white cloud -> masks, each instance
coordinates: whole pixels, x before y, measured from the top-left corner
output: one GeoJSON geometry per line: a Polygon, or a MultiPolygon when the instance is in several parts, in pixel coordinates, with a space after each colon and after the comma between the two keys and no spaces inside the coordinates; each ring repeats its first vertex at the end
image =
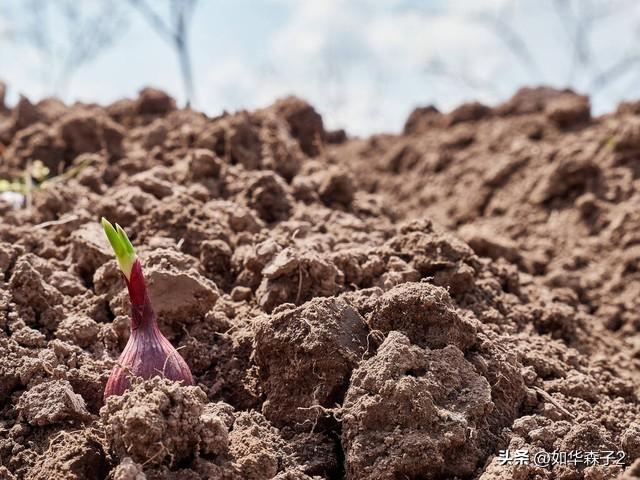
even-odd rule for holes
{"type": "MultiPolygon", "coordinates": [[[[313,102],[324,115],[326,123],[332,128],[345,127],[352,133],[364,134],[379,130],[399,130],[407,114],[417,102],[427,100],[434,91],[424,70],[431,60],[443,60],[455,71],[471,71],[485,82],[501,65],[501,48],[497,40],[484,28],[467,20],[459,12],[449,13],[448,6],[437,13],[414,7],[401,0],[386,2],[375,0],[332,0],[320,2],[289,2],[292,10],[287,22],[270,41],[268,61],[274,66],[278,83],[313,102]],[[478,49],[487,53],[477,56],[478,49]]],[[[452,88],[439,90],[439,105],[450,105],[465,97],[469,89],[447,79],[452,88]]],[[[499,4],[505,0],[497,0],[491,3],[499,4]]]]}
{"type": "Polygon", "coordinates": [[[281,95],[281,89],[275,81],[268,69],[260,67],[237,56],[233,56],[218,63],[207,72],[205,80],[201,85],[206,85],[206,89],[201,88],[200,103],[211,113],[217,113],[222,110],[232,110],[240,108],[254,108],[262,106],[272,101],[276,96],[281,95]]]}
{"type": "MultiPolygon", "coordinates": [[[[295,94],[311,102],[322,113],[328,128],[346,128],[350,133],[367,134],[382,130],[400,130],[410,109],[420,104],[432,103],[442,109],[449,109],[463,101],[475,99],[490,103],[501,100],[523,84],[547,83],[561,87],[570,84],[580,89],[589,88],[589,72],[579,71],[570,78],[572,49],[567,34],[548,0],[444,0],[429,2],[430,8],[415,0],[270,0],[286,13],[276,19],[265,19],[263,44],[256,48],[252,32],[237,31],[239,41],[224,51],[212,49],[205,35],[193,47],[193,58],[212,62],[206,66],[196,62],[197,106],[210,113],[263,106],[284,95],[295,94]],[[540,72],[534,74],[491,26],[477,21],[479,12],[497,16],[507,23],[526,43],[540,72]]],[[[150,42],[138,22],[122,43],[76,74],[66,99],[107,102],[121,96],[131,96],[149,80],[181,99],[182,87],[173,52],[158,39],[150,42]],[[129,67],[122,58],[134,59],[129,67]]],[[[640,4],[616,14],[598,26],[591,40],[593,56],[605,66],[612,64],[630,48],[636,48],[638,37],[634,30],[640,15],[640,4]]],[[[35,74],[40,61],[25,49],[13,49],[10,53],[0,52],[3,78],[13,87],[37,99],[47,92],[35,74]]],[[[593,102],[599,112],[612,107],[614,102],[629,95],[638,77],[627,75],[600,92],[593,102]]],[[[210,19],[196,14],[197,30],[205,31],[210,19]]]]}

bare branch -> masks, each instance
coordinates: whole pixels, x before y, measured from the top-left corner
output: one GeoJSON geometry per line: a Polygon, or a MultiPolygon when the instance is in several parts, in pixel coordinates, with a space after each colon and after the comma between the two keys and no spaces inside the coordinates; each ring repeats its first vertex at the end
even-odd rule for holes
{"type": "Polygon", "coordinates": [[[571,57],[567,83],[571,84],[579,68],[588,73],[597,68],[597,60],[594,56],[591,47],[591,37],[601,21],[608,17],[625,12],[626,8],[634,5],[633,0],[625,0],[602,2],[594,2],[590,0],[582,0],[578,2],[572,2],[568,0],[553,0],[554,9],[567,35],[571,57]],[[576,7],[573,12],[572,5],[576,7]]]}
{"type": "Polygon", "coordinates": [[[525,41],[509,23],[509,22],[500,17],[491,15],[486,13],[480,13],[472,18],[490,28],[493,33],[503,42],[512,53],[529,71],[533,76],[538,77],[540,74],[540,70],[525,41]]]}
{"type": "Polygon", "coordinates": [[[156,12],[143,0],[129,0],[130,4],[138,10],[149,23],[154,30],[168,41],[175,42],[176,40],[175,34],[172,30],[156,12]]]}
{"type": "Polygon", "coordinates": [[[28,0],[14,12],[15,17],[11,23],[15,26],[15,41],[25,43],[35,50],[41,58],[43,79],[52,86],[54,92],[59,93],[64,89],[75,72],[113,44],[118,35],[126,24],[125,19],[120,14],[120,10],[107,0],[95,0],[90,3],[71,0],[28,0]]]}
{"type": "Polygon", "coordinates": [[[553,4],[556,12],[566,32],[569,42],[570,58],[567,83],[571,84],[576,73],[577,67],[588,67],[591,57],[589,42],[593,19],[592,14],[591,5],[585,0],[582,14],[578,15],[574,15],[571,11],[571,3],[567,0],[554,0],[553,4]]]}
{"type": "Polygon", "coordinates": [[[468,88],[472,90],[497,93],[497,88],[493,83],[475,76],[463,68],[455,68],[451,65],[437,58],[434,58],[425,65],[424,72],[429,75],[439,76],[445,78],[456,81],[468,88]]]}
{"type": "Polygon", "coordinates": [[[611,83],[630,71],[634,67],[640,63],[640,53],[634,53],[626,56],[619,60],[609,67],[595,76],[591,81],[590,86],[591,92],[596,93],[611,83]]]}
{"type": "Polygon", "coordinates": [[[167,22],[143,0],[129,0],[129,3],[139,11],[153,29],[162,37],[172,45],[177,54],[184,85],[187,104],[189,104],[195,99],[195,92],[190,54],[189,43],[188,39],[190,22],[196,5],[196,0],[171,0],[169,6],[170,21],[167,22]]]}

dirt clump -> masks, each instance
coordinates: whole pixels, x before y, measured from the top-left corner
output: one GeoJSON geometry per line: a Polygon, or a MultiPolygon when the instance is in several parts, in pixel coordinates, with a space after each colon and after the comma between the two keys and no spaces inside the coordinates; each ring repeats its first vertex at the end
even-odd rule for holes
{"type": "Polygon", "coordinates": [[[86,420],[89,416],[83,398],[75,393],[67,380],[55,381],[44,382],[34,386],[21,395],[16,408],[22,418],[32,425],[40,426],[64,422],[70,422],[86,420]]]}
{"type": "MultiPolygon", "coordinates": [[[[9,118],[4,120],[0,127],[0,137],[5,144],[9,142],[11,138],[19,131],[24,129],[43,120],[43,116],[37,106],[33,105],[27,97],[20,95],[19,100],[11,111],[9,118]]],[[[3,108],[5,106],[3,97],[3,108]]],[[[3,95],[5,90],[3,87],[3,95]]]]}
{"type": "Polygon", "coordinates": [[[25,478],[29,480],[44,480],[54,478],[66,478],[74,480],[82,480],[90,478],[104,478],[109,470],[106,455],[98,438],[82,431],[69,433],[63,431],[47,451],[38,457],[34,466],[25,478]]]}
{"type": "Polygon", "coordinates": [[[144,88],[140,92],[135,104],[135,109],[138,114],[143,115],[161,115],[166,114],[176,109],[176,101],[164,92],[160,90],[152,88],[144,88]]]}
{"type": "Polygon", "coordinates": [[[76,156],[83,153],[92,153],[104,149],[111,155],[118,156],[122,154],[122,142],[124,135],[121,127],[106,117],[97,117],[90,112],[80,112],[76,113],[71,113],[62,117],[58,126],[60,130],[60,135],[68,149],[76,156]]]}
{"type": "Polygon", "coordinates": [[[456,313],[446,290],[426,283],[411,283],[407,282],[397,286],[382,295],[376,307],[369,316],[368,324],[372,330],[377,330],[387,333],[394,331],[402,332],[410,338],[413,343],[423,347],[436,348],[442,348],[448,345],[454,345],[464,352],[475,342],[476,338],[474,325],[460,318],[456,313]]]}
{"type": "MultiPolygon", "coordinates": [[[[210,416],[206,423],[199,421],[206,399],[205,393],[197,387],[184,387],[159,378],[136,385],[131,391],[120,397],[111,397],[101,411],[101,419],[105,426],[106,438],[111,449],[120,457],[129,457],[140,463],[162,464],[166,460],[175,464],[192,455],[199,449],[201,440],[200,433],[204,426],[214,426],[215,422],[210,416]]],[[[213,432],[207,431],[203,447],[208,451],[218,449],[210,442],[213,432]]]]}
{"type": "Polygon", "coordinates": [[[255,292],[258,302],[265,311],[271,312],[276,306],[287,303],[298,303],[314,297],[329,296],[338,293],[341,289],[341,271],[331,262],[323,259],[313,251],[297,251],[292,248],[284,248],[261,270],[262,281],[255,292]]]}
{"type": "Polygon", "coordinates": [[[367,331],[364,321],[357,311],[343,300],[329,298],[313,300],[301,307],[285,309],[264,319],[256,331],[255,360],[263,377],[266,399],[261,408],[265,416],[279,426],[288,425],[294,428],[297,423],[313,422],[324,407],[329,408],[341,403],[352,370],[365,352],[367,331]],[[286,386],[292,384],[297,384],[295,396],[286,386]],[[332,355],[325,354],[330,348],[332,355]]]}
{"type": "Polygon", "coordinates": [[[392,332],[385,340],[374,357],[362,363],[354,373],[344,402],[343,437],[347,478],[370,478],[391,479],[405,476],[410,477],[469,476],[483,458],[490,441],[487,437],[487,414],[492,410],[491,389],[486,379],[476,373],[472,365],[466,361],[458,348],[450,346],[434,351],[411,345],[407,337],[398,332],[392,332]]]}
{"type": "Polygon", "coordinates": [[[548,119],[560,128],[567,128],[590,120],[590,106],[589,99],[584,96],[570,95],[562,95],[549,101],[545,106],[545,113],[548,119]]]}
{"type": "Polygon", "coordinates": [[[177,272],[155,267],[147,270],[146,278],[149,290],[149,295],[153,303],[155,311],[162,325],[171,328],[180,328],[176,326],[196,322],[198,318],[202,318],[215,304],[219,296],[216,286],[197,272],[177,272]]]}
{"type": "Polygon", "coordinates": [[[184,463],[189,458],[194,464],[194,470],[200,474],[213,472],[222,478],[271,479],[280,472],[303,471],[308,467],[299,463],[295,442],[290,443],[258,412],[236,412],[230,405],[222,403],[207,403],[205,393],[198,387],[184,387],[157,377],[147,381],[139,381],[131,391],[107,401],[100,414],[105,428],[106,442],[110,451],[122,459],[114,473],[115,477],[128,478],[147,473],[151,478],[162,478],[169,473],[169,467],[184,463]]]}

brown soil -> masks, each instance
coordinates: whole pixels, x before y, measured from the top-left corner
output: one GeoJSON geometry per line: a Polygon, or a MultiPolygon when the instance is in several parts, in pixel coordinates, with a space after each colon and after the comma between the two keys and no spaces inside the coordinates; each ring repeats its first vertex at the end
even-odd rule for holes
{"type": "Polygon", "coordinates": [[[19,177],[35,158],[49,166],[53,178],[30,193],[31,208],[16,210],[0,203],[0,478],[19,479],[342,479],[599,479],[638,476],[640,460],[640,213],[640,105],[626,103],[613,115],[592,119],[587,98],[548,89],[526,89],[498,108],[469,103],[445,115],[430,107],[417,109],[408,120],[404,134],[355,139],[324,130],[321,117],[306,102],[289,97],[264,110],[212,117],[181,109],[163,92],[146,88],[138,98],[103,107],[46,100],[35,105],[24,98],[11,110],[0,110],[0,177],[19,177]],[[126,291],[98,224],[100,215],[122,224],[139,249],[162,330],[189,363],[197,386],[180,386],[160,378],[134,382],[134,389],[103,404],[102,393],[112,365],[127,340],[129,323],[126,291]],[[539,451],[625,451],[623,465],[502,465],[497,454],[506,448],[539,451]]]}

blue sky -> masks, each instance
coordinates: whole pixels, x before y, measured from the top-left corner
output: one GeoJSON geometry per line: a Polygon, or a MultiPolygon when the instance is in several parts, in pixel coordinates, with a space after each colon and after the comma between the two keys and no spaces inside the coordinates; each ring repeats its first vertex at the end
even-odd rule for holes
{"type": "MultiPolygon", "coordinates": [[[[410,111],[417,105],[433,104],[445,110],[471,98],[494,104],[508,97],[521,85],[545,83],[557,87],[571,86],[583,92],[591,92],[595,113],[611,110],[621,99],[639,97],[640,63],[637,59],[640,5],[632,1],[563,0],[451,0],[447,1],[383,0],[200,0],[194,17],[191,37],[192,55],[197,91],[195,107],[215,116],[223,110],[261,107],[284,95],[294,93],[308,100],[319,110],[330,128],[346,128],[349,133],[362,135],[383,131],[399,131],[410,111]],[[624,58],[629,58],[628,68],[600,87],[597,78],[624,58]],[[508,41],[516,38],[525,48],[516,53],[508,41]],[[584,33],[581,48],[576,48],[575,35],[581,27],[584,33]],[[507,25],[506,29],[495,29],[494,25],[507,25]]],[[[11,102],[22,92],[34,100],[55,92],[67,101],[83,100],[104,103],[133,95],[146,84],[163,88],[183,102],[182,85],[174,52],[135,11],[127,11],[128,25],[111,48],[78,71],[64,91],[53,92],[48,63],[29,45],[4,39],[0,45],[0,78],[9,84],[11,102]]],[[[10,32],[20,26],[6,16],[0,19],[0,31],[10,32]]],[[[10,7],[24,6],[23,0],[7,0],[10,7]]],[[[159,13],[167,1],[152,0],[159,13]]],[[[127,4],[122,0],[113,0],[124,12],[127,4]]],[[[64,31],[64,25],[53,24],[53,31],[64,31]]]]}

